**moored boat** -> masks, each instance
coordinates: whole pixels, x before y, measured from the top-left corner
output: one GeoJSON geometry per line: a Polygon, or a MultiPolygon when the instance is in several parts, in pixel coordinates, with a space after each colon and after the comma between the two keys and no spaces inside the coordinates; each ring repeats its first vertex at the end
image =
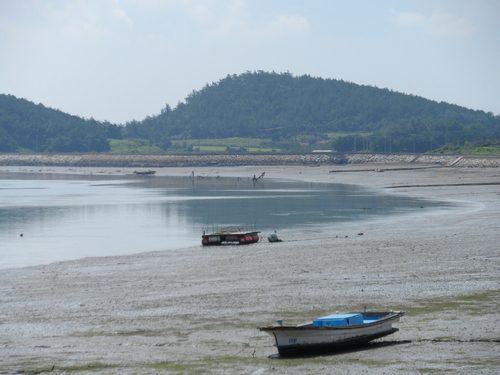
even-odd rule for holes
{"type": "Polygon", "coordinates": [[[223,229],[223,230],[207,234],[208,233],[203,232],[202,239],[202,245],[205,246],[215,245],[232,244],[241,244],[239,245],[255,243],[260,240],[259,231],[244,231],[240,229],[223,229]]]}
{"type": "Polygon", "coordinates": [[[137,175],[152,175],[156,173],[156,171],[149,170],[147,171],[134,171],[133,173],[137,175]]]}
{"type": "Polygon", "coordinates": [[[393,323],[398,322],[403,315],[405,311],[392,311],[388,312],[371,312],[340,314],[335,314],[319,318],[310,323],[296,326],[285,326],[279,321],[277,326],[260,327],[259,330],[265,332],[274,337],[278,351],[280,356],[290,356],[332,351],[365,343],[397,332],[398,328],[391,327],[393,323]]]}

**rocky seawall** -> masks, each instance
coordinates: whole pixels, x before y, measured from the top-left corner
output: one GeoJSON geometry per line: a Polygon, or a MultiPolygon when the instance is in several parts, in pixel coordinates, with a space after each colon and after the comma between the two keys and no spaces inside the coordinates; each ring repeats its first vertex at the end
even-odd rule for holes
{"type": "Polygon", "coordinates": [[[311,153],[307,154],[243,154],[239,155],[231,154],[175,155],[148,155],[126,154],[0,154],[0,166],[59,166],[82,167],[127,167],[146,168],[179,167],[228,166],[228,167],[254,165],[270,166],[289,165],[327,165],[377,163],[382,164],[398,163],[421,164],[439,164],[448,166],[469,168],[486,167],[500,167],[500,156],[435,155],[415,154],[376,154],[336,153],[311,153]]]}

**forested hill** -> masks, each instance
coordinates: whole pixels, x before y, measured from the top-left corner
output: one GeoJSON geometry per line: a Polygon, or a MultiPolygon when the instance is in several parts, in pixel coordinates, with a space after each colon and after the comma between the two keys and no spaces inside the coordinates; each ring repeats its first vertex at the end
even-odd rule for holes
{"type": "Polygon", "coordinates": [[[99,122],[93,119],[85,119],[67,114],[61,111],[9,95],[0,94],[0,152],[76,152],[109,151],[110,147],[107,139],[114,134],[120,135],[121,131],[118,126],[107,123],[99,122]]]}
{"type": "Polygon", "coordinates": [[[161,150],[171,150],[172,140],[240,137],[271,139],[271,148],[294,150],[289,144],[296,143],[300,135],[312,135],[326,140],[326,133],[337,133],[332,146],[339,151],[362,150],[404,152],[424,152],[452,143],[500,138],[500,116],[443,102],[439,103],[424,98],[369,86],[364,86],[340,80],[316,78],[306,75],[297,77],[291,74],[258,71],[232,75],[193,92],[172,110],[168,105],[156,116],[148,117],[141,121],[129,121],[123,127],[74,116],[9,95],[0,95],[0,152],[32,151],[37,152],[85,152],[109,150],[108,138],[143,139],[150,147],[155,146],[161,150]]]}
{"type": "MultiPolygon", "coordinates": [[[[158,116],[146,118],[143,122],[134,121],[127,124],[126,130],[129,137],[146,139],[164,137],[170,139],[184,139],[246,137],[270,138],[276,141],[302,134],[318,135],[335,132],[348,133],[373,133],[365,145],[373,151],[383,151],[382,138],[386,144],[389,137],[393,141],[394,151],[428,151],[430,146],[438,146],[453,141],[485,139],[500,136],[500,117],[483,111],[473,110],[443,102],[439,103],[424,98],[369,86],[363,86],[339,80],[316,78],[306,75],[296,77],[288,73],[248,72],[240,75],[229,75],[218,82],[207,85],[199,91],[194,91],[173,110],[168,105],[158,116]]],[[[351,139],[345,139],[349,151],[352,146],[351,139]]],[[[342,148],[341,139],[336,146],[342,148]]]]}
{"type": "Polygon", "coordinates": [[[262,72],[252,73],[248,72],[244,74],[229,76],[198,91],[193,91],[173,112],[167,107],[157,118],[163,120],[171,136],[178,136],[182,138],[247,136],[260,137],[275,133],[274,131],[278,127],[282,136],[304,133],[345,132],[371,132],[379,129],[388,124],[416,119],[433,123],[442,120],[455,120],[465,125],[477,124],[489,127],[494,124],[494,117],[482,111],[476,111],[443,102],[439,103],[424,98],[369,86],[363,86],[348,82],[330,79],[314,78],[308,75],[296,77],[287,73],[282,74],[262,72]]]}

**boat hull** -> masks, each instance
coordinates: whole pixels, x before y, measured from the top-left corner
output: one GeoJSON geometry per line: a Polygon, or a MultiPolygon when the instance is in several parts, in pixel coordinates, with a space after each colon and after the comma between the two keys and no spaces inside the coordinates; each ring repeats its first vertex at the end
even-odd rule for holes
{"type": "Polygon", "coordinates": [[[148,171],[134,171],[133,173],[139,176],[152,175],[153,175],[157,172],[156,171],[152,171],[150,170],[148,171]]]}
{"type": "Polygon", "coordinates": [[[242,245],[255,243],[260,241],[259,233],[261,232],[255,231],[250,232],[230,231],[222,231],[209,234],[202,234],[202,246],[217,246],[225,244],[238,244],[242,245]]]}
{"type": "Polygon", "coordinates": [[[404,312],[398,312],[394,313],[387,313],[379,319],[366,323],[353,325],[329,327],[325,326],[314,326],[311,324],[300,326],[285,326],[263,327],[259,329],[274,337],[280,356],[292,356],[334,351],[340,349],[354,346],[364,344],[370,341],[395,333],[398,329],[392,327],[392,323],[398,322],[404,312]]]}

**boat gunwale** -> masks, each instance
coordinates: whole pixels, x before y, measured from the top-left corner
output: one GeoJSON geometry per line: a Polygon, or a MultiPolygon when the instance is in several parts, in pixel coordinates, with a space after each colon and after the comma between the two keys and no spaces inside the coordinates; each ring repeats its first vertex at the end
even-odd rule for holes
{"type": "Polygon", "coordinates": [[[393,311],[389,312],[378,312],[360,313],[367,317],[374,316],[379,316],[376,314],[385,314],[378,319],[368,323],[334,326],[315,326],[311,323],[301,325],[291,326],[272,326],[258,327],[259,331],[268,332],[277,331],[281,331],[308,330],[306,331],[315,330],[345,330],[356,329],[364,327],[368,327],[379,324],[402,317],[406,313],[403,311],[393,311]]]}
{"type": "Polygon", "coordinates": [[[260,231],[242,231],[228,232],[220,231],[222,232],[217,232],[207,233],[203,234],[202,237],[217,236],[227,236],[240,235],[244,235],[257,234],[262,232],[260,231]]]}

